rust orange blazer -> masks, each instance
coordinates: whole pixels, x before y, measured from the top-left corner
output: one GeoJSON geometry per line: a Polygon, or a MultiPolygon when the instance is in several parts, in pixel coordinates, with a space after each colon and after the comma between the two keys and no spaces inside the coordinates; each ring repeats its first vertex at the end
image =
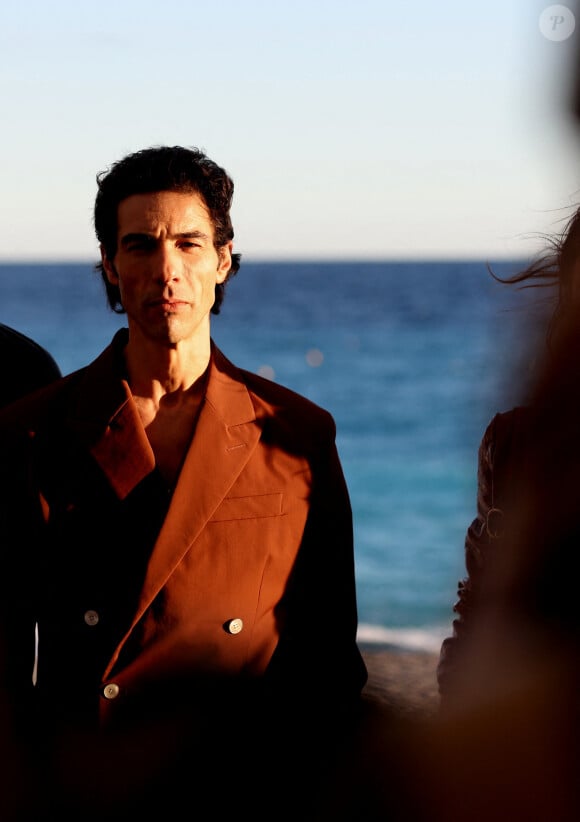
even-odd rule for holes
{"type": "Polygon", "coordinates": [[[335,443],[335,425],[329,413],[288,389],[232,365],[213,343],[205,400],[176,488],[167,490],[156,471],[154,457],[125,379],[122,353],[127,333],[124,329],[92,364],[9,406],[0,415],[1,494],[0,499],[0,549],[5,576],[0,606],[3,686],[16,701],[30,699],[45,721],[109,723],[152,715],[161,707],[192,702],[201,682],[209,694],[223,683],[260,682],[266,692],[289,702],[347,703],[359,698],[367,673],[356,643],[357,619],[351,506],[335,443]]]}

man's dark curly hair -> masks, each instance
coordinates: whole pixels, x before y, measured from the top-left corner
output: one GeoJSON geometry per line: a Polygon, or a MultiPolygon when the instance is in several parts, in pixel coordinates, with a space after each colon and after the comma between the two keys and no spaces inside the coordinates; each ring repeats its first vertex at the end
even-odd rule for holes
{"type": "MultiPolygon", "coordinates": [[[[128,155],[97,176],[98,189],[94,209],[94,225],[97,237],[104,249],[107,258],[112,262],[117,251],[118,207],[121,201],[135,194],[154,193],[163,191],[194,192],[202,197],[208,209],[214,230],[214,245],[217,250],[233,239],[234,233],[230,215],[234,185],[226,171],[211,160],[200,149],[177,146],[161,146],[144,149],[128,155]]],[[[125,312],[118,287],[108,281],[102,262],[96,266],[103,279],[109,305],[114,312],[121,314],[125,312]]],[[[239,271],[241,254],[232,254],[232,264],[225,281],[215,285],[215,301],[211,311],[215,314],[219,313],[224,298],[226,282],[239,271]]]]}

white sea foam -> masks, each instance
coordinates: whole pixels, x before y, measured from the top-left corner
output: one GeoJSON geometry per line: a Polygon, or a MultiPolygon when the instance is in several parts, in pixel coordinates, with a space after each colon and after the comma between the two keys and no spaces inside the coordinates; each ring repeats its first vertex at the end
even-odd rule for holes
{"type": "Polygon", "coordinates": [[[450,632],[449,626],[433,627],[424,628],[420,627],[404,628],[387,628],[379,625],[359,624],[357,638],[359,643],[364,644],[377,645],[382,644],[394,646],[403,649],[438,653],[443,640],[450,632]]]}

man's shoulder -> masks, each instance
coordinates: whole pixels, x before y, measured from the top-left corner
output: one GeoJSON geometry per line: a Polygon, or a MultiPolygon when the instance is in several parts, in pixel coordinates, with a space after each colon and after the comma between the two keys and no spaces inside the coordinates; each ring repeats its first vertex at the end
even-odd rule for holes
{"type": "Polygon", "coordinates": [[[279,409],[315,417],[326,418],[331,416],[329,411],[302,394],[284,385],[267,378],[246,370],[240,369],[245,384],[248,389],[255,397],[273,405],[279,409]]]}
{"type": "Polygon", "coordinates": [[[283,385],[251,372],[243,371],[244,381],[254,407],[256,417],[264,426],[264,431],[268,430],[278,438],[294,444],[298,443],[308,450],[316,450],[322,446],[326,447],[336,439],[336,426],[334,418],[329,411],[303,395],[283,385]]]}
{"type": "Polygon", "coordinates": [[[236,380],[244,385],[249,394],[257,416],[270,416],[290,421],[294,425],[311,428],[323,428],[335,430],[334,418],[330,412],[312,400],[287,386],[243,368],[235,365],[220,351],[216,349],[215,355],[219,364],[220,369],[225,370],[230,378],[236,380]]]}
{"type": "Polygon", "coordinates": [[[0,408],[0,429],[3,433],[8,429],[34,428],[49,424],[65,416],[70,410],[75,409],[81,400],[84,407],[89,406],[93,398],[102,396],[107,380],[117,378],[116,364],[117,350],[124,338],[118,333],[111,343],[91,362],[64,376],[59,377],[0,408]]]}
{"type": "Polygon", "coordinates": [[[4,439],[20,432],[24,433],[28,431],[36,430],[44,425],[50,420],[59,417],[68,405],[71,395],[74,394],[85,369],[84,368],[65,376],[62,376],[48,384],[40,387],[13,401],[0,409],[0,434],[4,439]]]}

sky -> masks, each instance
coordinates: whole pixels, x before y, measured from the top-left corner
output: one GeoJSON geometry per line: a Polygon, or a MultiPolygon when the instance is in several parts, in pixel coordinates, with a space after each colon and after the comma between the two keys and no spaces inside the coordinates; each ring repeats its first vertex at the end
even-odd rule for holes
{"type": "Polygon", "coordinates": [[[205,0],[115,0],[27,0],[4,5],[0,26],[0,261],[93,261],[99,256],[91,219],[98,173],[129,152],[160,143],[198,146],[229,172],[235,183],[233,214],[236,248],[246,260],[317,259],[521,258],[539,247],[539,234],[558,230],[580,200],[579,127],[568,112],[571,68],[580,32],[580,12],[572,35],[559,41],[545,35],[550,3],[543,0],[432,1],[351,0],[205,0]]]}

